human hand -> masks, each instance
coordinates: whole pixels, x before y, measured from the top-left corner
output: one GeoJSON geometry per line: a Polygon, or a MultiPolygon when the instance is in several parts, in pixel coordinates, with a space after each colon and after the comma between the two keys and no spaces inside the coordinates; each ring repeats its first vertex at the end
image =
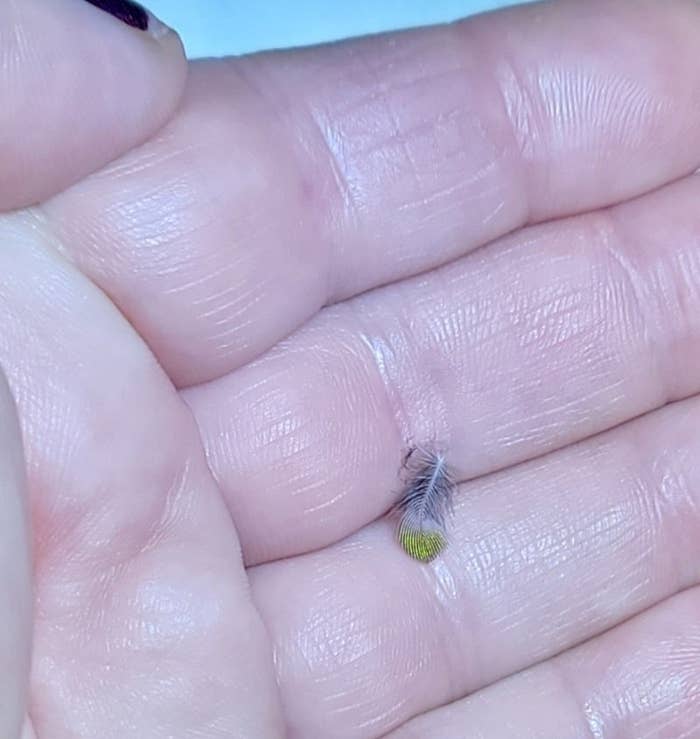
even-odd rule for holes
{"type": "Polygon", "coordinates": [[[692,737],[700,719],[698,651],[698,444],[695,358],[700,348],[696,169],[700,160],[700,70],[696,62],[700,17],[697,2],[598,1],[526,7],[451,26],[315,49],[193,64],[185,99],[166,128],[117,162],[34,208],[3,216],[1,360],[14,392],[24,435],[34,524],[36,616],[30,709],[37,737],[289,737],[349,739],[436,737],[692,737]],[[460,480],[450,546],[433,564],[419,565],[402,553],[385,518],[400,485],[400,462],[412,444],[442,444],[460,480]]]}

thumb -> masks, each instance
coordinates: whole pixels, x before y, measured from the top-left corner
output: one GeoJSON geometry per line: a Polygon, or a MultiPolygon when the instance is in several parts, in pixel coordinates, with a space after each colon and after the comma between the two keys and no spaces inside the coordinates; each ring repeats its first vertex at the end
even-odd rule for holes
{"type": "Polygon", "coordinates": [[[186,61],[177,35],[131,0],[2,0],[0,8],[0,212],[31,205],[58,192],[149,138],[170,118],[179,101],[185,83],[186,61]]]}

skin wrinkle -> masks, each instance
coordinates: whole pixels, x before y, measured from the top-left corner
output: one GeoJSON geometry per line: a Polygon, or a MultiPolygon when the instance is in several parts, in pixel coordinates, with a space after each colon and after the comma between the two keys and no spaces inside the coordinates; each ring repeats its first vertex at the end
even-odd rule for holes
{"type": "MultiPolygon", "coordinates": [[[[408,449],[412,445],[438,442],[447,446],[449,439],[447,420],[447,407],[441,382],[421,383],[421,393],[417,393],[420,380],[414,377],[418,366],[413,348],[428,345],[441,345],[440,340],[450,335],[443,320],[437,323],[437,332],[428,317],[424,333],[427,339],[417,333],[415,326],[403,311],[396,316],[396,327],[384,337],[373,337],[367,332],[368,319],[361,311],[353,310],[353,316],[359,325],[361,339],[368,348],[392,411],[404,448],[408,449]],[[421,426],[415,427],[415,419],[430,419],[429,426],[421,421],[421,426]],[[420,413],[417,405],[424,409],[420,413]]],[[[443,372],[441,367],[433,365],[428,374],[443,372]]]]}
{"type": "Polygon", "coordinates": [[[585,735],[579,739],[608,739],[601,732],[598,723],[598,717],[592,714],[587,705],[583,702],[574,682],[570,677],[570,670],[555,658],[552,662],[543,663],[542,668],[551,676],[560,688],[559,692],[562,698],[572,706],[572,712],[574,716],[580,717],[578,723],[585,735]]]}
{"type": "MultiPolygon", "coordinates": [[[[676,671],[671,681],[662,675],[662,670],[669,665],[665,662],[660,663],[655,672],[637,671],[635,662],[645,665],[646,659],[643,653],[629,655],[622,665],[612,665],[599,684],[593,695],[587,699],[585,710],[590,719],[592,725],[601,730],[601,736],[608,737],[604,727],[608,722],[600,716],[612,713],[612,719],[620,729],[627,725],[630,731],[634,731],[634,725],[628,723],[628,717],[639,713],[649,712],[656,717],[665,713],[674,714],[676,707],[687,695],[689,681],[692,686],[694,679],[690,674],[690,680],[684,679],[682,672],[676,671]],[[628,678],[626,682],[630,687],[629,691],[622,694],[612,706],[606,694],[606,688],[620,669],[624,669],[628,678]],[[637,678],[633,676],[638,672],[637,678]]],[[[673,644],[669,642],[668,647],[669,651],[673,650],[673,644]]],[[[696,687],[695,692],[699,694],[696,687]]]]}
{"type": "MultiPolygon", "coordinates": [[[[536,143],[542,139],[541,126],[536,112],[538,108],[532,93],[532,87],[521,76],[514,62],[504,55],[497,64],[491,65],[496,83],[496,88],[501,96],[514,141],[517,145],[516,149],[520,154],[524,163],[532,159],[536,150],[536,143]]],[[[527,192],[526,188],[522,188],[523,192],[527,192]]],[[[523,222],[529,222],[529,218],[523,222]]]]}
{"type": "MultiPolygon", "coordinates": [[[[436,650],[440,654],[438,658],[444,666],[442,676],[446,701],[462,696],[459,676],[460,670],[458,664],[465,653],[470,655],[472,674],[478,674],[482,668],[482,656],[477,646],[478,642],[474,620],[468,617],[468,612],[460,613],[458,607],[456,582],[449,565],[442,559],[437,559],[430,567],[420,570],[427,588],[436,596],[432,601],[435,623],[444,622],[447,626],[444,631],[438,632],[439,642],[423,665],[417,664],[415,671],[418,676],[424,669],[429,669],[436,650]],[[468,648],[460,652],[454,649],[454,643],[466,641],[459,634],[471,634],[472,638],[468,648]]],[[[430,597],[426,591],[426,600],[430,603],[430,597]]]]}
{"type": "MultiPolygon", "coordinates": [[[[178,284],[166,290],[164,294],[171,295],[206,286],[210,282],[214,282],[230,272],[233,277],[236,273],[236,269],[234,265],[229,266],[222,266],[214,271],[210,271],[189,282],[178,284]]],[[[228,295],[233,292],[235,293],[240,286],[237,282],[232,279],[230,283],[214,292],[207,292],[199,298],[190,300],[191,306],[195,308],[205,307],[210,303],[215,302],[221,298],[228,295]]],[[[203,314],[199,313],[200,319],[203,314]]]]}
{"type": "Polygon", "coordinates": [[[373,102],[377,102],[385,114],[389,124],[390,132],[387,139],[375,141],[373,145],[375,149],[360,150],[360,154],[369,155],[385,149],[388,143],[396,143],[402,152],[403,157],[408,164],[410,175],[415,181],[417,191],[422,189],[421,177],[420,172],[421,168],[417,164],[408,141],[421,129],[409,128],[403,131],[398,117],[390,100],[389,93],[395,94],[396,89],[388,89],[384,81],[384,75],[371,64],[365,55],[358,55],[360,60],[372,81],[371,86],[375,93],[373,102]]]}
{"type": "MultiPolygon", "coordinates": [[[[380,102],[385,118],[390,124],[391,136],[385,140],[372,139],[372,148],[381,151],[392,141],[401,142],[405,156],[410,161],[412,156],[409,140],[414,137],[426,124],[422,122],[418,128],[409,128],[405,130],[399,125],[397,116],[392,112],[394,105],[390,98],[403,91],[405,83],[400,83],[393,80],[389,83],[384,82],[379,95],[373,87],[372,96],[365,101],[373,106],[380,102]]],[[[466,182],[462,176],[458,182],[442,190],[443,195],[454,191],[455,187],[463,187],[470,182],[477,182],[483,175],[483,170],[468,176],[466,182]]],[[[438,112],[437,118],[431,120],[429,130],[439,132],[445,118],[455,118],[455,114],[446,115],[438,112]]],[[[410,268],[410,256],[400,252],[397,257],[404,268],[410,268]]],[[[369,59],[361,56],[366,71],[371,75],[379,74],[374,66],[369,66],[369,59]]],[[[353,151],[353,157],[367,156],[372,151],[361,147],[353,151]]],[[[422,198],[415,204],[432,202],[439,190],[426,197],[422,198]]],[[[440,72],[440,78],[455,74],[455,69],[461,69],[461,62],[459,67],[440,72]]],[[[410,85],[425,84],[426,80],[421,76],[410,80],[410,85]]],[[[417,174],[422,170],[414,161],[408,169],[417,174]]],[[[411,203],[399,203],[398,208],[405,209],[411,203]]],[[[493,166],[491,161],[485,165],[487,172],[493,166]]],[[[350,161],[349,155],[344,155],[343,162],[350,161]]],[[[340,109],[341,121],[346,112],[340,109]]],[[[338,109],[334,109],[335,118],[338,119],[338,109]]],[[[434,207],[432,217],[436,217],[436,211],[434,207]]],[[[464,149],[463,143],[456,151],[464,149]]],[[[381,71],[386,72],[384,64],[381,71]]],[[[452,109],[458,112],[461,109],[452,109]]]]}
{"type": "MultiPolygon", "coordinates": [[[[152,268],[162,277],[179,275],[187,266],[190,256],[174,253],[170,246],[184,232],[191,229],[183,214],[191,213],[193,204],[192,193],[183,175],[143,194],[137,203],[129,203],[128,207],[116,202],[107,203],[100,216],[110,222],[114,220],[120,220],[119,242],[120,248],[116,250],[112,260],[98,260],[100,274],[106,277],[119,275],[124,268],[129,269],[138,281],[152,268]],[[133,269],[134,257],[147,255],[147,270],[145,266],[133,269]],[[157,221],[150,216],[145,219],[143,215],[158,212],[157,221]]],[[[90,242],[87,246],[88,252],[100,256],[93,244],[99,244],[104,238],[103,227],[93,220],[89,224],[90,242]]],[[[74,263],[75,253],[64,244],[61,252],[74,263]]]]}
{"type": "Polygon", "coordinates": [[[629,148],[638,148],[640,141],[629,140],[629,131],[638,131],[643,121],[653,119],[663,112],[662,103],[653,99],[648,93],[631,79],[623,77],[611,77],[608,71],[601,80],[587,65],[574,70],[555,68],[540,69],[529,83],[537,89],[537,97],[544,105],[544,119],[554,123],[546,139],[550,145],[568,145],[572,141],[579,141],[581,132],[589,125],[615,124],[611,137],[629,148]]]}
{"type": "MultiPolygon", "coordinates": [[[[477,34],[472,33],[472,24],[463,21],[455,24],[454,28],[462,39],[463,48],[469,49],[473,46],[475,56],[487,62],[481,65],[482,73],[490,75],[491,85],[497,96],[501,105],[501,119],[507,124],[503,127],[508,140],[493,150],[499,152],[493,161],[498,162],[504,173],[503,181],[518,183],[518,187],[512,188],[509,204],[513,211],[512,222],[524,225],[530,222],[531,207],[528,200],[529,187],[527,186],[526,151],[523,144],[532,140],[530,134],[523,135],[528,127],[522,117],[514,114],[511,96],[515,93],[516,98],[526,90],[517,84],[517,78],[514,74],[515,67],[507,52],[503,49],[499,58],[495,58],[490,45],[486,43],[482,43],[477,34]],[[520,200],[518,208],[514,195],[520,200]]],[[[489,223],[503,210],[508,200],[507,196],[503,196],[498,203],[482,221],[483,224],[489,223]]],[[[480,127],[485,140],[487,130],[482,124],[480,127]]]]}
{"type": "MultiPolygon", "coordinates": [[[[300,488],[294,489],[292,494],[296,496],[322,489],[324,484],[328,484],[330,480],[315,478],[316,470],[309,471],[303,468],[298,471],[298,479],[309,477],[300,488]]],[[[353,387],[346,382],[338,383],[335,393],[342,404],[349,412],[359,406],[355,397],[353,387]]],[[[340,485],[332,498],[312,505],[305,505],[306,514],[329,508],[348,494],[346,486],[340,485]]],[[[315,344],[308,354],[323,361],[336,359],[336,353],[326,351],[322,344],[315,344]]],[[[292,454],[297,455],[303,449],[296,444],[293,435],[289,440],[293,445],[292,454]]],[[[350,449],[356,449],[355,438],[348,438],[345,446],[350,449]]],[[[380,410],[379,406],[376,410],[369,408],[367,414],[369,418],[374,417],[380,410]]],[[[313,451],[313,442],[310,438],[304,446],[304,450],[313,451]]],[[[361,464],[361,459],[356,460],[348,459],[348,466],[352,468],[357,464],[361,464]]],[[[349,344],[342,344],[349,349],[349,357],[355,358],[354,348],[349,344]]],[[[288,483],[294,483],[294,475],[288,478],[288,483]]],[[[364,365],[363,358],[358,357],[364,371],[364,365]]],[[[341,372],[338,377],[343,377],[341,372]]],[[[360,438],[357,443],[362,443],[360,438]]]]}
{"type": "Polygon", "coordinates": [[[700,259],[697,254],[697,249],[687,253],[674,254],[674,261],[682,278],[671,284],[676,288],[674,293],[680,314],[683,318],[683,325],[693,326],[695,319],[695,312],[692,307],[693,299],[697,299],[700,292],[698,286],[700,282],[700,259]]]}
{"type": "MultiPolygon", "coordinates": [[[[312,255],[304,254],[304,263],[315,263],[317,301],[315,307],[308,311],[311,316],[327,303],[331,295],[331,287],[334,283],[333,270],[337,248],[328,236],[330,231],[323,222],[320,213],[334,212],[333,197],[317,184],[320,180],[325,182],[327,178],[320,177],[318,172],[313,171],[307,161],[310,149],[304,144],[308,126],[300,126],[299,112],[292,102],[286,87],[278,84],[274,76],[266,73],[266,66],[254,63],[264,58],[264,54],[238,59],[233,67],[240,79],[274,117],[278,123],[277,130],[283,132],[293,131],[296,136],[290,136],[288,150],[293,153],[296,167],[299,191],[307,194],[303,218],[314,223],[313,236],[304,240],[305,249],[315,242],[319,245],[312,255]],[[260,84],[255,76],[261,76],[265,84],[260,84]],[[327,244],[333,247],[328,249],[320,248],[327,244]],[[255,73],[251,75],[249,67],[253,68],[255,73]],[[317,201],[322,192],[322,200],[317,201]]],[[[339,162],[314,115],[308,115],[307,120],[317,132],[316,140],[321,142],[327,153],[327,166],[336,185],[336,199],[345,205],[344,212],[348,215],[348,205],[353,206],[353,199],[347,200],[347,192],[343,185],[342,169],[338,169],[339,162]]],[[[317,162],[318,157],[310,156],[311,161],[317,162]]],[[[304,104],[302,99],[301,112],[304,104]]]]}
{"type": "MultiPolygon", "coordinates": [[[[623,337],[637,335],[649,348],[648,357],[654,357],[658,353],[652,349],[659,342],[655,338],[661,324],[648,309],[650,293],[648,279],[634,260],[634,252],[625,253],[620,246],[632,242],[633,238],[626,230],[624,225],[612,210],[607,210],[602,220],[596,224],[596,234],[602,249],[608,257],[605,267],[620,278],[611,280],[609,284],[614,288],[619,285],[617,290],[613,289],[610,294],[611,300],[607,307],[612,305],[614,314],[620,319],[616,323],[623,328],[623,337]]],[[[658,367],[653,369],[660,385],[663,374],[658,367]]],[[[624,352],[625,341],[621,343],[624,352]]]]}
{"type": "Polygon", "coordinates": [[[146,145],[142,145],[130,156],[117,159],[91,175],[91,180],[98,182],[114,182],[127,184],[132,176],[146,174],[160,165],[172,162],[180,163],[183,171],[195,166],[196,158],[192,154],[202,150],[203,146],[201,142],[196,140],[186,142],[180,141],[174,136],[174,127],[167,126],[155,134],[146,145]]]}
{"type": "MultiPolygon", "coordinates": [[[[413,621],[413,616],[409,610],[403,613],[400,619],[388,625],[378,627],[372,622],[365,622],[362,608],[353,600],[352,605],[346,604],[339,610],[335,609],[336,613],[352,613],[350,624],[358,623],[356,613],[360,616],[360,622],[364,624],[359,632],[338,623],[335,617],[331,620],[333,632],[343,635],[337,644],[343,648],[331,665],[327,665],[322,674],[332,681],[335,674],[347,664],[357,664],[357,670],[353,668],[348,676],[350,690],[334,691],[329,694],[330,704],[323,712],[325,717],[323,725],[339,712],[351,718],[350,724],[354,727],[376,724],[378,720],[376,707],[385,693],[392,706],[388,709],[385,700],[382,715],[392,716],[407,699],[400,699],[397,706],[393,696],[393,686],[396,680],[409,684],[413,679],[412,675],[417,666],[406,662],[402,655],[405,651],[396,643],[395,635],[408,631],[401,622],[405,618],[413,621]],[[358,659],[358,646],[363,654],[367,649],[366,635],[379,640],[373,643],[377,645],[390,639],[381,652],[376,652],[376,656],[395,677],[376,684],[371,696],[366,692],[366,667],[358,659]],[[353,642],[358,636],[361,637],[358,645],[353,642]],[[337,659],[343,660],[341,664],[337,664],[337,659]],[[351,649],[347,649],[349,639],[351,649]],[[391,647],[387,653],[386,646],[391,647]]],[[[331,602],[340,596],[334,589],[330,594],[331,602]]],[[[334,567],[328,574],[332,580],[336,576],[334,567]]],[[[294,644],[296,640],[285,640],[285,644],[294,644]]],[[[429,650],[429,644],[421,648],[429,650]]],[[[328,641],[324,636],[323,643],[328,641]]]]}
{"type": "MultiPolygon", "coordinates": [[[[560,706],[568,695],[573,708],[559,717],[559,721],[568,716],[567,731],[558,721],[546,730],[541,721],[534,725],[526,724],[528,738],[540,737],[538,726],[548,736],[606,739],[613,736],[656,737],[662,736],[685,737],[695,736],[698,699],[697,658],[699,640],[695,630],[687,631],[687,617],[696,613],[700,589],[696,588],[689,594],[680,594],[659,608],[636,616],[615,629],[546,663],[532,667],[474,695],[411,721],[405,729],[415,728],[417,737],[426,735],[439,726],[444,727],[440,736],[461,738],[464,725],[480,725],[485,715],[493,715],[494,705],[501,705],[507,710],[511,698],[527,705],[540,697],[533,692],[534,686],[551,685],[545,705],[560,706]],[[650,623],[651,629],[643,629],[640,622],[650,623]],[[574,725],[570,720],[580,716],[574,725]]],[[[389,734],[388,739],[404,739],[412,734],[400,731],[389,734]]]]}
{"type": "Polygon", "coordinates": [[[15,95],[6,93],[14,86],[17,79],[21,79],[21,71],[24,66],[33,67],[44,72],[38,82],[49,83],[47,72],[42,65],[38,64],[38,54],[37,45],[29,38],[27,24],[22,21],[21,9],[14,0],[7,0],[10,4],[10,17],[14,22],[3,24],[0,33],[0,73],[2,80],[2,87],[6,92],[4,100],[11,110],[13,101],[17,99],[15,95]]]}
{"type": "MultiPolygon", "coordinates": [[[[357,609],[349,605],[341,608],[329,631],[326,619],[312,620],[303,627],[304,631],[301,640],[303,658],[314,673],[318,671],[320,664],[329,678],[340,666],[344,667],[359,661],[369,653],[377,653],[383,642],[382,636],[358,620],[357,609]],[[351,652],[347,651],[348,646],[352,647],[351,652]]],[[[361,681],[357,683],[356,690],[351,682],[349,686],[336,693],[326,694],[323,700],[327,705],[326,710],[330,716],[340,713],[349,713],[355,725],[367,710],[372,711],[374,698],[365,699],[361,681]],[[358,697],[354,697],[354,692],[358,692],[358,697]]],[[[331,588],[327,592],[332,602],[337,600],[337,596],[331,588]]]]}
{"type": "MultiPolygon", "coordinates": [[[[338,216],[334,214],[329,217],[331,222],[338,226],[341,221],[353,228],[359,219],[357,215],[359,208],[356,195],[351,184],[344,174],[345,144],[343,137],[336,134],[330,119],[324,117],[322,113],[308,106],[308,114],[309,120],[317,132],[319,141],[326,151],[329,165],[341,205],[338,216]]],[[[333,243],[332,250],[335,254],[335,259],[329,258],[329,268],[327,272],[326,304],[338,293],[339,278],[334,275],[333,262],[342,263],[346,254],[346,250],[342,244],[333,243]]]]}
{"type": "MultiPolygon", "coordinates": [[[[307,423],[302,426],[295,419],[294,430],[298,432],[282,442],[282,446],[268,448],[270,444],[267,430],[270,423],[281,417],[298,418],[293,396],[289,404],[285,392],[278,388],[280,381],[274,367],[277,363],[275,353],[259,361],[264,365],[275,362],[268,372],[272,373],[266,389],[259,395],[260,401],[252,403],[247,397],[248,389],[240,397],[230,399],[234,405],[250,407],[253,418],[264,412],[265,416],[261,430],[260,443],[256,442],[256,458],[260,459],[260,452],[275,459],[282,455],[273,465],[284,471],[284,494],[300,498],[298,505],[303,507],[303,516],[331,507],[326,495],[319,501],[316,491],[322,488],[324,480],[334,489],[333,499],[339,501],[347,496],[347,484],[343,471],[346,465],[329,476],[311,453],[314,449],[315,427],[307,423]],[[278,400],[274,401],[275,394],[279,395],[278,400]]],[[[339,376],[344,385],[343,373],[325,373],[323,369],[326,359],[330,361],[337,357],[337,352],[321,351],[314,341],[299,357],[317,367],[327,377],[339,376]]],[[[351,429],[352,437],[348,436],[343,443],[344,453],[348,454],[347,467],[352,469],[361,461],[354,459],[356,452],[355,434],[358,434],[358,443],[364,444],[361,428],[351,429]]],[[[333,393],[341,406],[354,406],[354,389],[349,391],[343,386],[337,386],[333,393]]],[[[368,420],[374,418],[379,411],[373,411],[370,406],[367,410],[368,420]]],[[[364,357],[357,355],[360,359],[360,376],[364,376],[364,357]]],[[[267,464],[264,456],[260,462],[267,464]]],[[[328,418],[323,424],[332,422],[328,418]]],[[[352,352],[349,357],[356,356],[352,352]]]]}
{"type": "MultiPolygon", "coordinates": [[[[497,167],[497,162],[489,162],[462,181],[453,183],[442,189],[434,191],[428,196],[416,201],[410,201],[399,205],[396,209],[398,213],[431,206],[431,215],[422,216],[424,224],[444,218],[445,213],[460,207],[469,207],[473,202],[487,195],[492,195],[495,190],[486,188],[480,189],[475,186],[486,179],[488,185],[488,176],[493,174],[497,167]],[[446,207],[438,207],[437,203],[442,200],[458,200],[453,196],[461,194],[458,206],[453,204],[446,207]]],[[[482,220],[482,224],[492,219],[497,211],[492,211],[487,221],[482,220]]],[[[497,206],[498,211],[502,208],[502,203],[497,206]]]]}
{"type": "Polygon", "coordinates": [[[368,349],[382,384],[391,411],[390,416],[396,419],[398,437],[405,443],[415,438],[413,434],[409,429],[409,417],[401,398],[401,394],[397,392],[396,384],[391,381],[391,371],[389,367],[393,360],[394,351],[391,344],[379,337],[372,337],[362,332],[359,337],[368,349]]]}
{"type": "MultiPolygon", "coordinates": [[[[350,213],[354,207],[354,201],[351,195],[351,189],[343,174],[342,159],[335,144],[342,145],[342,141],[332,136],[332,124],[310,105],[308,101],[301,99],[300,117],[310,124],[312,138],[320,144],[327,157],[327,161],[332,175],[331,180],[335,183],[340,202],[351,206],[350,213]]],[[[264,86],[255,85],[255,90],[265,97],[266,103],[275,111],[282,125],[287,126],[287,118],[296,110],[286,85],[280,85],[274,75],[269,73],[265,55],[249,58],[259,62],[255,73],[264,79],[265,85],[273,90],[274,94],[263,95],[264,86]],[[284,103],[285,112],[281,112],[280,100],[284,103]]],[[[304,134],[299,137],[299,144],[303,146],[305,157],[299,156],[299,162],[303,163],[306,157],[313,159],[313,147],[308,145],[306,128],[300,127],[304,134]]],[[[252,85],[252,76],[248,74],[248,80],[252,85]]],[[[326,207],[330,212],[335,210],[331,207],[326,207]]]]}
{"type": "MultiPolygon", "coordinates": [[[[648,505],[647,509],[649,525],[648,532],[655,534],[659,529],[659,522],[664,521],[667,528],[669,516],[678,532],[675,536],[681,536],[684,529],[684,522],[688,517],[700,521],[700,507],[693,495],[693,487],[686,470],[697,466],[691,462],[692,458],[687,447],[684,454],[682,448],[672,455],[666,450],[657,452],[647,464],[648,472],[651,483],[649,487],[655,491],[653,496],[647,495],[648,505]],[[680,457],[679,453],[685,459],[686,465],[680,457]]],[[[690,562],[675,560],[673,570],[678,574],[679,585],[683,586],[692,581],[700,570],[690,562]]],[[[690,538],[694,535],[691,530],[685,538],[690,538]]]]}
{"type": "MultiPolygon", "coordinates": [[[[588,64],[572,70],[567,66],[539,66],[521,73],[516,62],[505,56],[492,66],[496,71],[497,89],[501,90],[507,117],[511,122],[523,163],[535,162],[551,151],[557,140],[567,144],[580,139],[580,133],[585,130],[582,121],[601,119],[606,125],[611,120],[619,123],[617,137],[624,146],[634,150],[643,140],[630,138],[630,132],[637,133],[646,121],[661,120],[670,102],[658,99],[636,84],[627,76],[613,78],[607,70],[597,78],[588,64]]],[[[591,57],[593,48],[577,49],[579,57],[591,57]]],[[[599,166],[604,163],[588,158],[588,164],[592,166],[594,162],[599,166]]]]}
{"type": "Polygon", "coordinates": [[[513,162],[520,162],[520,167],[512,166],[509,174],[520,186],[514,191],[520,193],[520,211],[517,221],[524,225],[532,222],[533,208],[528,197],[528,180],[527,163],[534,150],[534,143],[537,139],[537,129],[533,125],[536,120],[533,115],[534,111],[528,99],[527,89],[517,75],[514,62],[504,55],[503,57],[487,67],[493,70],[492,75],[494,86],[502,101],[504,117],[508,123],[513,149],[520,154],[512,157],[513,162]]]}
{"type": "MultiPolygon", "coordinates": [[[[490,536],[496,536],[495,542],[484,543],[477,571],[479,575],[474,580],[477,589],[484,597],[490,592],[494,601],[500,601],[502,584],[509,582],[516,577],[521,579],[524,575],[535,584],[549,572],[556,571],[573,556],[570,552],[577,552],[577,559],[581,558],[583,549],[594,552],[598,549],[597,540],[603,537],[610,541],[608,534],[622,523],[627,523],[627,518],[616,510],[609,519],[597,518],[578,527],[554,532],[547,530],[537,539],[520,547],[515,543],[522,539],[522,532],[519,527],[507,532],[495,531],[490,536]]],[[[524,603],[512,604],[507,614],[502,617],[507,621],[517,622],[519,611],[531,609],[533,605],[524,603]]],[[[623,536],[622,543],[629,544],[635,533],[630,529],[629,533],[623,536]]]]}

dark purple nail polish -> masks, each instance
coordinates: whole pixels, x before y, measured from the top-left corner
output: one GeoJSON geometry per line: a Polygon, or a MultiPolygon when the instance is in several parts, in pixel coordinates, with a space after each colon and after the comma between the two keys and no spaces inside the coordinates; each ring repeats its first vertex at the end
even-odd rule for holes
{"type": "Polygon", "coordinates": [[[130,0],[86,0],[91,4],[111,14],[131,26],[144,31],[148,29],[149,21],[149,16],[145,9],[130,0]]]}

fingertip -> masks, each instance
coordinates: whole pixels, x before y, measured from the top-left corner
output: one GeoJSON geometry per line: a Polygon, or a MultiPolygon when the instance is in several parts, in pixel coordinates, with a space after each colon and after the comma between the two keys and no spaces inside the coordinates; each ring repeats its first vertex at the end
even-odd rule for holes
{"type": "Polygon", "coordinates": [[[168,26],[149,10],[132,0],[86,0],[87,3],[105,12],[135,30],[142,31],[147,35],[157,41],[171,35],[177,38],[177,34],[168,26]]]}
{"type": "Polygon", "coordinates": [[[0,210],[10,210],[36,203],[57,193],[148,139],[170,119],[178,104],[185,85],[187,64],[178,34],[150,15],[146,33],[84,0],[25,0],[0,5],[0,28],[12,31],[0,34],[0,58],[12,60],[0,69],[0,92],[4,101],[0,120],[0,210]]]}

